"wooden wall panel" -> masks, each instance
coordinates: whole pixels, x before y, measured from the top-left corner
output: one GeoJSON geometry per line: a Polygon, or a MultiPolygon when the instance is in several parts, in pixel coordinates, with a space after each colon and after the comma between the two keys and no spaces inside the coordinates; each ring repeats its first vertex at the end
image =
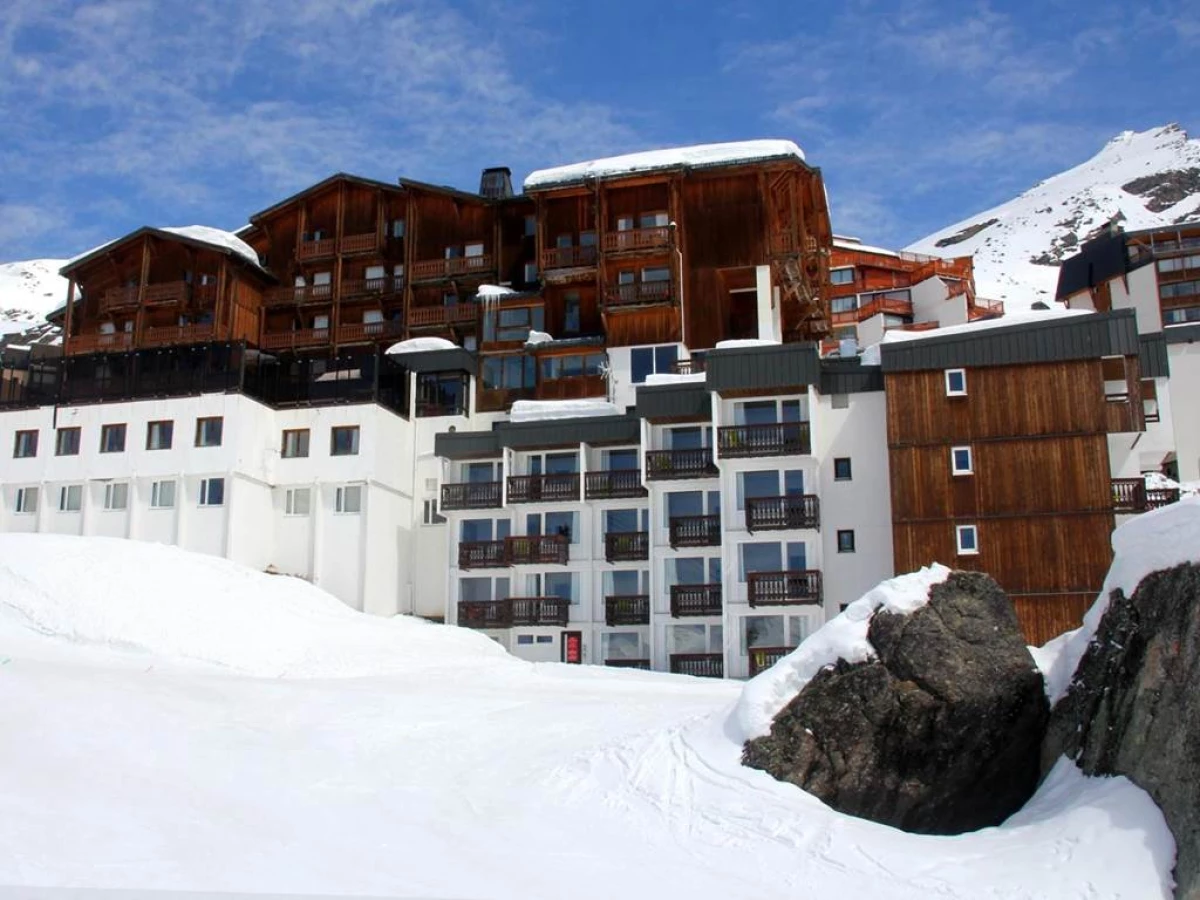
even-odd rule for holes
{"type": "Polygon", "coordinates": [[[654,212],[665,212],[669,210],[669,187],[665,178],[662,182],[625,187],[606,188],[605,199],[608,219],[603,226],[604,231],[615,231],[617,227],[618,216],[627,215],[634,217],[634,228],[638,227],[638,217],[643,214],[654,212]]]}
{"type": "Polygon", "coordinates": [[[765,209],[755,173],[748,175],[683,179],[681,193],[684,222],[684,251],[687,265],[692,268],[749,266],[765,263],[768,255],[763,241],[765,209]]]}
{"type": "Polygon", "coordinates": [[[1084,615],[1097,598],[1098,592],[1073,594],[1019,595],[1011,598],[1028,645],[1039,646],[1065,632],[1080,627],[1084,615]]]}
{"type": "Polygon", "coordinates": [[[578,243],[577,236],[580,231],[596,230],[595,211],[595,200],[591,194],[548,200],[544,205],[543,221],[547,248],[555,247],[558,234],[572,234],[574,243],[578,243]]]}
{"type": "Polygon", "coordinates": [[[680,341],[680,328],[678,315],[674,309],[665,307],[651,307],[631,312],[610,313],[605,318],[607,342],[609,346],[631,346],[673,342],[680,341]]]}

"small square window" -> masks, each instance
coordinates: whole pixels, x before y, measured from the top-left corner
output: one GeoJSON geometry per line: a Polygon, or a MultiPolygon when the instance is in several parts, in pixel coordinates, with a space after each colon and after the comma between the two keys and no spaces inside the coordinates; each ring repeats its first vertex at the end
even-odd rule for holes
{"type": "Polygon", "coordinates": [[[195,447],[213,447],[221,445],[223,437],[223,417],[205,417],[196,419],[195,447]]]}
{"type": "Polygon", "coordinates": [[[311,488],[295,488],[286,490],[285,499],[285,515],[302,517],[310,515],[311,509],[311,488]]]}
{"type": "Polygon", "coordinates": [[[281,457],[286,458],[301,458],[309,456],[309,447],[310,429],[295,429],[293,430],[283,430],[282,437],[281,457]]]}
{"type": "Polygon", "coordinates": [[[834,458],[834,477],[836,481],[847,481],[852,480],[852,471],[851,458],[834,458]]]}
{"type": "Polygon", "coordinates": [[[359,451],[359,426],[336,426],[331,429],[331,448],[330,452],[332,456],[338,456],[357,455],[359,451]]]}
{"type": "Polygon", "coordinates": [[[37,456],[38,435],[38,430],[24,430],[16,432],[14,444],[14,458],[26,458],[37,456]]]}
{"type": "Polygon", "coordinates": [[[337,488],[336,492],[335,509],[336,513],[357,514],[361,512],[362,486],[347,486],[337,488]]]}
{"type": "Polygon", "coordinates": [[[968,475],[973,474],[973,456],[971,447],[967,446],[951,447],[951,452],[952,474],[957,475],[968,475]]]}
{"type": "Polygon", "coordinates": [[[128,483],[109,483],[105,485],[104,506],[104,510],[115,511],[125,510],[128,505],[128,493],[129,487],[128,483]]]}
{"type": "Polygon", "coordinates": [[[25,487],[17,489],[15,499],[14,512],[20,514],[33,514],[37,512],[38,506],[38,487],[25,487]]]}
{"type": "Polygon", "coordinates": [[[979,554],[977,528],[975,525],[960,525],[956,527],[956,537],[957,551],[959,555],[974,555],[979,554]]]}
{"type": "Polygon", "coordinates": [[[148,450],[162,450],[171,448],[173,439],[173,421],[164,420],[148,422],[146,448],[148,450]]]}
{"type": "Polygon", "coordinates": [[[850,407],[849,395],[844,393],[836,393],[831,395],[831,409],[846,409],[850,407]]]}
{"type": "Polygon", "coordinates": [[[966,373],[964,369],[947,369],[944,374],[945,378],[946,396],[965,396],[967,393],[967,386],[966,373]]]}
{"type": "Polygon", "coordinates": [[[124,452],[126,435],[126,424],[110,424],[102,426],[101,430],[100,453],[111,453],[124,452]]]}
{"type": "Polygon", "coordinates": [[[175,481],[156,481],[151,484],[151,500],[150,505],[152,509],[172,509],[175,504],[175,481]]]}
{"type": "Polygon", "coordinates": [[[837,547],[839,553],[855,553],[855,534],[854,530],[837,530],[837,547]]]}
{"type": "Polygon", "coordinates": [[[207,478],[200,481],[199,506],[215,507],[223,505],[225,478],[207,478]]]}
{"type": "Polygon", "coordinates": [[[80,512],[82,504],[82,485],[70,485],[64,486],[60,489],[60,497],[59,510],[63,512],[80,512]]]}
{"type": "Polygon", "coordinates": [[[77,427],[66,427],[58,429],[56,437],[56,456],[70,456],[79,455],[81,439],[81,429],[77,427]]]}

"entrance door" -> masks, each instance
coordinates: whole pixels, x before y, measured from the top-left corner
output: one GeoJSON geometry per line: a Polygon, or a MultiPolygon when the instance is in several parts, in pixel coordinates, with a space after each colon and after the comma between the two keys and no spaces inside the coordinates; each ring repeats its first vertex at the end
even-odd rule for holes
{"type": "Polygon", "coordinates": [[[582,664],[582,632],[578,631],[566,631],[562,633],[562,656],[561,661],[570,664],[582,664]]]}

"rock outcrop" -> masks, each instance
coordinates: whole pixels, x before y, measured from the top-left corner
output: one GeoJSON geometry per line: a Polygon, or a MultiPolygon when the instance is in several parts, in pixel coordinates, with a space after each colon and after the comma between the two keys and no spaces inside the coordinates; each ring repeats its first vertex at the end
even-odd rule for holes
{"type": "Polygon", "coordinates": [[[1054,708],[1043,751],[1043,767],[1048,770],[1062,754],[1074,759],[1084,772],[1094,775],[1124,775],[1146,791],[1160,807],[1177,843],[1176,896],[1182,900],[1200,900],[1200,566],[1189,564],[1145,576],[1130,598],[1115,590],[1094,638],[1079,665],[1069,692],[1054,708]]]}
{"type": "Polygon", "coordinates": [[[1049,712],[1042,679],[1025,645],[1011,602],[989,576],[956,571],[943,583],[932,587],[929,604],[906,616],[881,610],[871,618],[868,634],[876,659],[853,664],[841,661],[816,675],[775,718],[769,734],[746,742],[743,763],[801,787],[839,811],[919,833],[954,834],[998,824],[1022,806],[1035,790],[1039,776],[1039,752],[1049,712]]]}

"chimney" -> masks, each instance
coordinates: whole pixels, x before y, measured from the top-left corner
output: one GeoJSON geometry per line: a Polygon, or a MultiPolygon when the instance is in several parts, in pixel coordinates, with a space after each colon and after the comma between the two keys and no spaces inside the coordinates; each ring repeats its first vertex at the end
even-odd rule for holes
{"type": "Polygon", "coordinates": [[[479,194],[488,199],[503,199],[513,197],[511,178],[511,170],[507,167],[493,167],[482,170],[479,194]]]}

